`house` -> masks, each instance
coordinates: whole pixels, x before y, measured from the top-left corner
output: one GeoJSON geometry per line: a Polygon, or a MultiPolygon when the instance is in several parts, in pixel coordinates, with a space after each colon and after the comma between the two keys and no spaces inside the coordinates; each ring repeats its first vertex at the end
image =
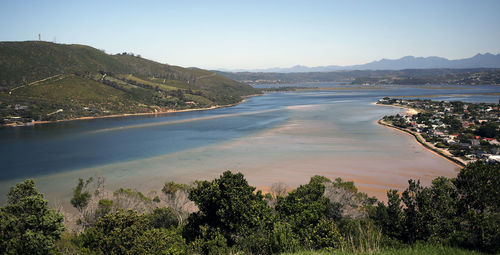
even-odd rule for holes
{"type": "Polygon", "coordinates": [[[27,110],[28,108],[28,106],[27,106],[16,104],[14,107],[15,110],[27,110]]]}
{"type": "Polygon", "coordinates": [[[500,155],[490,155],[487,160],[488,163],[500,163],[500,155]]]}
{"type": "Polygon", "coordinates": [[[456,144],[456,141],[453,139],[449,138],[444,140],[447,144],[451,145],[456,144]]]}
{"type": "Polygon", "coordinates": [[[485,138],[484,140],[488,142],[489,144],[494,145],[500,145],[500,142],[497,140],[493,138],[485,138]]]}

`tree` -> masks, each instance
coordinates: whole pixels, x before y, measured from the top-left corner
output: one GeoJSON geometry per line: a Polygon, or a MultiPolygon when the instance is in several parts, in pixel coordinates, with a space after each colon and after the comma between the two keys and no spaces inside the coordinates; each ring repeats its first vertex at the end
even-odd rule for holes
{"type": "Polygon", "coordinates": [[[461,226],[464,244],[470,247],[477,248],[491,252],[500,252],[500,184],[500,165],[489,164],[479,161],[469,164],[461,170],[457,177],[453,182],[456,186],[459,199],[458,210],[464,224],[461,226]]]}
{"type": "Polygon", "coordinates": [[[188,199],[190,187],[189,185],[176,183],[172,182],[166,182],[163,186],[162,191],[164,195],[162,198],[166,202],[167,206],[171,208],[176,215],[179,223],[182,224],[184,220],[188,217],[191,212],[197,211],[197,209],[193,202],[188,199]]]}
{"type": "Polygon", "coordinates": [[[311,178],[310,182],[308,184],[299,186],[297,189],[291,192],[285,197],[279,197],[278,202],[276,206],[276,210],[281,221],[286,222],[290,224],[293,232],[298,235],[302,243],[312,248],[316,246],[313,239],[314,231],[322,219],[327,219],[328,213],[333,205],[330,202],[327,198],[323,196],[325,189],[325,185],[322,183],[331,181],[324,177],[316,176],[311,178]]]}
{"type": "Polygon", "coordinates": [[[402,200],[405,205],[404,212],[404,221],[403,221],[405,241],[410,243],[414,243],[421,234],[422,228],[422,223],[420,219],[421,215],[419,209],[418,196],[422,190],[422,188],[420,185],[420,181],[415,182],[415,181],[410,179],[408,182],[409,186],[402,194],[402,200]]]}
{"type": "Polygon", "coordinates": [[[462,126],[462,122],[457,119],[451,116],[445,116],[443,120],[443,123],[450,125],[449,130],[452,133],[457,132],[462,126]]]}
{"type": "Polygon", "coordinates": [[[424,217],[424,223],[429,233],[428,240],[440,242],[444,244],[451,244],[455,232],[459,223],[457,212],[457,205],[458,197],[455,186],[452,182],[452,180],[444,177],[438,177],[432,181],[432,185],[430,189],[429,200],[426,204],[428,206],[420,206],[424,217]]]}
{"type": "Polygon", "coordinates": [[[158,229],[154,228],[147,230],[134,240],[134,244],[131,250],[130,249],[130,254],[153,254],[178,255],[185,254],[187,248],[185,242],[180,233],[178,229],[174,228],[167,229],[163,228],[158,229]]]}
{"type": "Polygon", "coordinates": [[[259,229],[263,226],[271,225],[271,210],[264,199],[260,191],[254,193],[255,188],[249,185],[241,173],[234,174],[229,171],[225,171],[219,178],[212,181],[202,181],[197,183],[197,187],[193,188],[189,194],[189,199],[195,202],[199,209],[199,211],[190,215],[188,221],[184,234],[187,239],[191,241],[202,234],[201,230],[202,226],[206,226],[209,232],[220,232],[227,241],[230,246],[234,245],[240,239],[259,229]]]}
{"type": "Polygon", "coordinates": [[[286,196],[288,187],[285,183],[281,182],[277,182],[279,183],[273,183],[271,187],[270,193],[268,193],[268,202],[269,204],[273,209],[276,204],[278,199],[278,197],[282,197],[286,196]]]}
{"type": "Polygon", "coordinates": [[[26,180],[11,188],[8,194],[7,204],[0,209],[0,251],[10,254],[46,254],[55,247],[55,241],[59,240],[64,230],[63,220],[63,216],[48,206],[48,203],[38,191],[33,180],[26,180]]]}
{"type": "Polygon", "coordinates": [[[179,223],[179,222],[174,211],[170,208],[162,207],[158,208],[155,208],[151,213],[147,214],[146,214],[149,218],[150,223],[153,228],[164,228],[177,227],[179,223]]]}
{"type": "Polygon", "coordinates": [[[476,134],[483,137],[492,138],[499,136],[499,132],[497,131],[498,127],[498,125],[490,122],[486,124],[481,126],[477,129],[476,134]]]}
{"type": "Polygon", "coordinates": [[[91,195],[86,189],[89,184],[93,181],[92,177],[85,181],[81,178],[79,178],[77,186],[73,189],[73,196],[70,202],[79,212],[82,212],[84,208],[88,205],[91,195]]]}
{"type": "Polygon", "coordinates": [[[114,213],[108,213],[103,217],[98,219],[94,226],[86,229],[86,231],[78,237],[81,246],[88,248],[96,252],[106,254],[127,254],[134,246],[135,239],[143,234],[150,227],[146,217],[142,217],[135,212],[130,210],[125,212],[125,211],[120,210],[114,213]]]}
{"type": "Polygon", "coordinates": [[[310,242],[310,246],[316,249],[327,248],[339,248],[343,239],[335,223],[332,219],[322,218],[314,228],[312,234],[308,238],[308,242],[310,242]]]}
{"type": "Polygon", "coordinates": [[[274,223],[273,228],[269,236],[271,252],[273,253],[294,252],[300,247],[300,244],[297,235],[293,233],[290,223],[278,221],[274,223]]]}
{"type": "Polygon", "coordinates": [[[403,220],[403,213],[401,203],[401,199],[399,195],[397,190],[389,190],[387,193],[388,201],[386,206],[381,202],[379,202],[376,208],[374,216],[371,216],[378,226],[382,227],[382,232],[386,235],[390,237],[400,239],[403,235],[403,228],[402,224],[403,220]]]}

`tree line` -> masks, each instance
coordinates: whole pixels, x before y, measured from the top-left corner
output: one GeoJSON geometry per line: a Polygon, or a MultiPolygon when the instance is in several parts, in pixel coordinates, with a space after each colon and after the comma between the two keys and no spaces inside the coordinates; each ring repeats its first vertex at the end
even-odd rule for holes
{"type": "Polygon", "coordinates": [[[0,251],[6,254],[155,254],[275,254],[305,250],[324,250],[354,252],[372,252],[424,243],[457,247],[491,253],[500,253],[500,166],[478,162],[468,165],[460,171],[456,178],[437,177],[428,188],[420,185],[419,181],[409,180],[409,186],[403,191],[391,190],[386,193],[389,200],[385,203],[358,191],[354,183],[339,179],[331,180],[322,176],[313,176],[309,182],[291,191],[282,183],[274,184],[269,193],[265,194],[250,186],[242,174],[226,171],[220,177],[210,181],[197,181],[190,185],[167,182],[160,193],[144,194],[135,190],[121,188],[113,192],[104,189],[104,177],[79,179],[70,202],[78,210],[78,218],[70,232],[65,225],[62,214],[49,206],[41,193],[37,191],[33,180],[27,180],[12,187],[8,195],[7,204],[0,209],[0,251]]]}

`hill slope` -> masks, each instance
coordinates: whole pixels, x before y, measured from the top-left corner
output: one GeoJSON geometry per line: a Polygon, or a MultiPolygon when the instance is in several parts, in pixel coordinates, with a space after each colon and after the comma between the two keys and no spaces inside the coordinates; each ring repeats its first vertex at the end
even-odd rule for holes
{"type": "Polygon", "coordinates": [[[241,97],[260,92],[253,88],[212,72],[199,69],[190,69],[163,64],[128,54],[109,55],[92,47],[81,45],[68,45],[34,41],[26,42],[0,42],[0,120],[2,124],[35,120],[55,120],[89,116],[97,116],[113,114],[163,111],[174,109],[200,108],[237,103],[241,101],[241,97]]]}

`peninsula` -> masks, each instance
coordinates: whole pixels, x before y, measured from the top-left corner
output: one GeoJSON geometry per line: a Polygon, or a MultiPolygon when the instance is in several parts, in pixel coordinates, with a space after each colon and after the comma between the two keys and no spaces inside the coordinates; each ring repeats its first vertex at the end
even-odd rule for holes
{"type": "Polygon", "coordinates": [[[499,104],[489,103],[467,103],[459,101],[445,102],[447,101],[436,101],[415,99],[411,100],[405,99],[397,99],[386,97],[376,103],[380,105],[388,105],[407,108],[411,110],[403,114],[398,114],[389,116],[385,116],[377,122],[382,125],[397,129],[413,135],[419,143],[425,147],[458,164],[464,166],[468,163],[479,160],[494,163],[500,162],[500,134],[499,130],[500,118],[499,104]]]}

